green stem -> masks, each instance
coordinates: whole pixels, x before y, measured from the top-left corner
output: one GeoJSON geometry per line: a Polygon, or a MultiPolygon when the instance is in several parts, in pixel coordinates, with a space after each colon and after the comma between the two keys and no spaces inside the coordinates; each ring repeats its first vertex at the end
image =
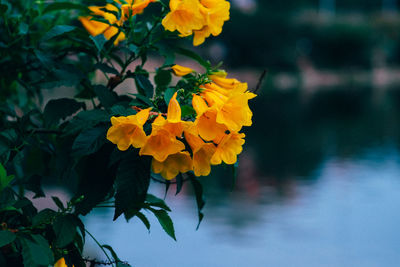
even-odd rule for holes
{"type": "MultiPolygon", "coordinates": [[[[103,252],[111,264],[113,262],[105,250],[102,246],[96,239],[89,231],[85,229],[85,231],[95,242],[103,252]]],[[[111,265],[114,266],[114,264],[111,265]]]]}

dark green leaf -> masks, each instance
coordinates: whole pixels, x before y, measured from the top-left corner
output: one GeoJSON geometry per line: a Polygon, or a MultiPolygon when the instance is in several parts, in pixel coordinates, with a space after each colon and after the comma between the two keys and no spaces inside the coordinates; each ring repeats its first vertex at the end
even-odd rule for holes
{"type": "Polygon", "coordinates": [[[114,68],[110,66],[105,63],[96,63],[94,66],[95,69],[99,69],[104,72],[106,73],[110,73],[115,75],[119,75],[119,72],[114,68]]]}
{"type": "Polygon", "coordinates": [[[140,74],[135,76],[135,80],[138,87],[138,91],[143,95],[149,98],[152,98],[154,93],[154,87],[146,76],[140,74]]]}
{"type": "Polygon", "coordinates": [[[150,204],[150,206],[155,206],[163,209],[168,211],[172,211],[170,209],[163,200],[151,194],[147,194],[146,198],[146,202],[150,204]]]}
{"type": "Polygon", "coordinates": [[[15,240],[16,236],[15,234],[10,231],[6,230],[0,230],[0,247],[2,247],[11,243],[15,240]]]}
{"type": "Polygon", "coordinates": [[[111,108],[111,115],[114,116],[127,116],[136,114],[137,112],[133,109],[131,107],[127,108],[123,106],[119,105],[116,105],[111,108]]]}
{"type": "Polygon", "coordinates": [[[47,124],[48,125],[57,124],[60,120],[72,115],[76,112],[83,107],[83,104],[73,99],[65,98],[60,98],[62,99],[51,100],[48,102],[45,108],[44,113],[44,118],[47,124]]]}
{"type": "Polygon", "coordinates": [[[111,154],[115,147],[112,143],[106,144],[97,152],[85,157],[81,158],[75,169],[79,177],[78,189],[75,195],[75,199],[84,196],[83,200],[76,204],[75,209],[75,213],[85,215],[92,210],[92,208],[104,200],[107,195],[112,191],[112,186],[115,179],[115,167],[109,165],[111,154]]]}
{"type": "Polygon", "coordinates": [[[55,245],[60,248],[63,248],[69,244],[74,240],[77,226],[76,223],[74,216],[70,214],[66,215],[57,217],[54,222],[52,226],[55,233],[56,238],[55,241],[55,245]]]}
{"type": "Polygon", "coordinates": [[[73,31],[77,27],[66,25],[56,25],[51,29],[43,36],[42,41],[46,41],[53,38],[61,35],[65,33],[73,31]]]}
{"type": "Polygon", "coordinates": [[[105,244],[100,247],[102,247],[110,251],[111,254],[115,262],[120,262],[120,260],[116,253],[112,247],[106,244],[105,244]]]}
{"type": "Polygon", "coordinates": [[[107,39],[103,36],[105,35],[99,34],[101,35],[94,36],[90,36],[91,41],[92,40],[96,47],[99,53],[103,49],[104,45],[107,41],[107,39]]]}
{"type": "Polygon", "coordinates": [[[160,224],[166,233],[176,241],[175,231],[174,228],[173,223],[167,212],[164,210],[158,210],[150,208],[149,210],[152,211],[158,220],[160,224]]]}
{"type": "Polygon", "coordinates": [[[146,97],[142,95],[138,94],[131,94],[133,95],[137,98],[135,99],[142,101],[143,103],[149,105],[147,106],[151,106],[153,105],[149,98],[146,97]]]}
{"type": "Polygon", "coordinates": [[[182,105],[181,107],[182,117],[194,116],[196,115],[196,111],[193,108],[193,107],[186,105],[182,105]]]}
{"type": "Polygon", "coordinates": [[[106,87],[102,85],[96,85],[94,86],[93,87],[94,91],[99,99],[101,104],[105,107],[107,108],[110,107],[116,103],[118,99],[116,93],[115,93],[111,91],[106,87]]]}
{"type": "Polygon", "coordinates": [[[102,122],[109,122],[110,120],[110,115],[104,110],[94,109],[96,110],[83,111],[79,113],[70,121],[69,122],[65,129],[66,135],[70,135],[75,134],[85,129],[89,129],[89,128],[93,127],[102,122]]]}
{"type": "Polygon", "coordinates": [[[180,192],[182,188],[183,184],[183,177],[181,173],[179,173],[176,178],[176,194],[174,195],[178,195],[180,192]]]}
{"type": "Polygon", "coordinates": [[[141,212],[138,212],[136,215],[143,223],[147,229],[148,230],[150,231],[150,227],[151,227],[150,223],[146,216],[141,212]]]}
{"type": "Polygon", "coordinates": [[[14,175],[10,175],[8,176],[5,169],[1,163],[0,164],[0,192],[9,185],[12,180],[14,179],[14,175]]]}
{"type": "Polygon", "coordinates": [[[199,219],[198,223],[197,228],[198,229],[202,220],[204,216],[204,215],[202,212],[202,210],[205,204],[203,193],[203,189],[202,185],[198,179],[198,178],[193,175],[192,173],[188,173],[195,193],[199,219]]]}
{"type": "Polygon", "coordinates": [[[150,170],[151,158],[147,157],[139,156],[136,151],[130,153],[123,159],[118,168],[115,184],[116,191],[115,200],[116,207],[114,217],[114,221],[123,213],[128,214],[128,218],[132,217],[140,210],[144,203],[150,182],[150,170]]]}
{"type": "Polygon", "coordinates": [[[19,34],[22,35],[26,35],[29,29],[29,25],[28,25],[25,23],[20,23],[19,26],[19,34]]]}
{"type": "Polygon", "coordinates": [[[32,225],[35,227],[36,227],[42,224],[50,224],[57,214],[57,212],[53,210],[47,208],[41,211],[33,217],[32,221],[32,225]]]}
{"type": "Polygon", "coordinates": [[[53,265],[54,261],[53,255],[49,244],[46,239],[39,235],[32,235],[31,238],[21,238],[22,252],[23,261],[25,266],[34,267],[40,266],[44,266],[53,265]]]}
{"type": "Polygon", "coordinates": [[[52,3],[46,6],[44,10],[43,9],[43,14],[54,11],[66,10],[77,9],[85,11],[87,11],[87,6],[75,3],[67,2],[55,2],[57,3],[52,3]]]}
{"type": "Polygon", "coordinates": [[[59,209],[61,210],[65,210],[65,208],[63,204],[59,198],[55,196],[53,196],[51,197],[54,202],[59,209]]]}
{"type": "Polygon", "coordinates": [[[72,152],[74,156],[79,157],[91,154],[96,152],[106,143],[106,139],[107,127],[103,125],[98,126],[82,131],[77,137],[74,142],[72,148],[72,152]]]}
{"type": "Polygon", "coordinates": [[[170,100],[176,91],[176,90],[172,88],[168,88],[164,93],[164,99],[167,106],[168,106],[168,105],[170,101],[170,100]]]}
{"type": "Polygon", "coordinates": [[[161,70],[158,70],[154,78],[155,82],[157,86],[158,87],[167,87],[171,81],[172,77],[171,73],[170,71],[159,69],[161,70]]]}

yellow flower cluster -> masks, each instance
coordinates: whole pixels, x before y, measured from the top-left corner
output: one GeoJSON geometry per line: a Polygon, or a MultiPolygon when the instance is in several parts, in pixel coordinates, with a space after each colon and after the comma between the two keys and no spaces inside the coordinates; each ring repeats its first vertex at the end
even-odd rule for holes
{"type": "MultiPolygon", "coordinates": [[[[239,132],[243,126],[250,126],[252,122],[252,113],[248,105],[248,100],[253,98],[257,95],[247,91],[247,84],[234,79],[226,78],[224,74],[209,75],[211,82],[202,86],[199,94],[193,94],[192,105],[196,112],[196,119],[192,121],[182,121],[180,104],[177,99],[177,91],[169,102],[166,118],[160,113],[151,124],[153,129],[148,137],[142,127],[148,121],[152,121],[150,109],[141,110],[137,114],[125,117],[111,117],[112,125],[107,134],[107,139],[116,145],[122,151],[127,150],[130,146],[140,148],[139,155],[148,155],[153,157],[152,166],[153,173],[159,173],[166,179],[170,180],[174,178],[180,173],[185,173],[192,170],[196,176],[206,176],[210,174],[211,165],[218,165],[222,163],[233,164],[237,161],[237,155],[241,153],[245,135],[239,132]]],[[[175,66],[176,69],[189,71],[181,66],[175,66]]]]}
{"type": "MultiPolygon", "coordinates": [[[[86,17],[81,17],[79,18],[82,24],[85,28],[92,36],[96,36],[102,34],[108,40],[115,36],[118,32],[119,34],[114,42],[114,46],[125,39],[125,34],[119,31],[118,27],[112,25],[122,26],[125,21],[131,16],[142,13],[145,8],[149,5],[149,3],[156,1],[154,0],[125,0],[126,4],[121,5],[121,15],[119,19],[113,14],[119,11],[115,5],[111,4],[106,4],[106,6],[90,6],[89,9],[93,14],[104,18],[109,24],[94,20],[92,16],[86,17]]],[[[114,0],[115,3],[120,4],[122,3],[118,0],[114,0]]]]}
{"type": "Polygon", "coordinates": [[[162,24],[166,30],[173,31],[177,30],[180,34],[181,37],[186,37],[193,34],[193,45],[197,46],[203,43],[209,35],[217,36],[221,33],[224,22],[229,20],[229,16],[230,2],[223,0],[170,0],[169,7],[170,5],[170,11],[163,20],[162,24]]]}

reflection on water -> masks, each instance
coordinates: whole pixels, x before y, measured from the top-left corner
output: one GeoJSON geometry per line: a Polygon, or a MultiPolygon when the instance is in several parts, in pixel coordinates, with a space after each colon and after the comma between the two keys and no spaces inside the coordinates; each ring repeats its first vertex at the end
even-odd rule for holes
{"type": "MultiPolygon", "coordinates": [[[[400,96],[394,89],[383,93],[366,88],[338,88],[309,95],[296,91],[266,92],[254,102],[254,126],[248,130],[246,150],[241,157],[238,181],[234,191],[230,193],[231,183],[228,171],[223,168],[216,169],[213,176],[203,179],[206,189],[207,201],[204,220],[199,230],[195,231],[197,220],[194,199],[188,188],[176,198],[170,191],[167,200],[173,210],[171,214],[176,227],[177,243],[164,234],[155,219],[149,214],[153,226],[150,235],[137,219],[127,223],[121,218],[112,224],[112,211],[100,211],[86,219],[88,229],[102,242],[112,245],[119,253],[121,258],[136,266],[322,266],[399,266],[400,260],[400,235],[397,229],[400,224],[400,215],[397,211],[400,201],[400,153],[399,149],[400,125],[400,96]]],[[[162,197],[164,189],[158,184],[153,184],[151,190],[155,194],[162,197]]]]}

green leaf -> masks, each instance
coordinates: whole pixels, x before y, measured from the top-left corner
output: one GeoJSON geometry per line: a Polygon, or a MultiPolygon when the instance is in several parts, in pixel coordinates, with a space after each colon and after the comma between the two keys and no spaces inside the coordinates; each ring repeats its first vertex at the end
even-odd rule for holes
{"type": "Polygon", "coordinates": [[[171,81],[172,77],[171,72],[166,70],[159,69],[156,74],[154,78],[155,82],[157,86],[163,88],[163,87],[167,87],[171,81]]]}
{"type": "Polygon", "coordinates": [[[115,262],[119,262],[121,261],[112,247],[106,244],[105,244],[100,247],[102,247],[110,251],[111,254],[115,262]]]}
{"type": "Polygon", "coordinates": [[[168,105],[170,101],[170,100],[176,91],[176,90],[172,88],[168,88],[164,93],[164,99],[167,106],[168,106],[168,105]]]}
{"type": "Polygon", "coordinates": [[[11,243],[16,239],[16,235],[12,232],[7,230],[0,230],[0,247],[2,247],[11,243]]]}
{"type": "Polygon", "coordinates": [[[153,104],[150,100],[150,99],[142,95],[138,94],[130,94],[136,97],[136,99],[142,101],[143,103],[149,105],[147,106],[152,106],[153,104]]]}
{"type": "Polygon", "coordinates": [[[155,206],[163,209],[169,211],[171,211],[171,209],[166,205],[165,201],[151,194],[147,194],[146,199],[146,203],[147,201],[150,205],[151,206],[155,206]]]}
{"type": "Polygon", "coordinates": [[[14,175],[11,175],[7,176],[7,173],[5,169],[1,163],[0,164],[0,192],[9,185],[12,180],[14,179],[14,175]]]}
{"type": "Polygon", "coordinates": [[[22,252],[23,261],[25,266],[33,267],[53,265],[54,261],[53,255],[49,245],[48,241],[39,235],[33,235],[29,237],[29,236],[21,238],[22,252]]]}
{"type": "Polygon", "coordinates": [[[181,106],[182,117],[195,116],[196,114],[196,112],[192,106],[184,105],[181,106]]]}
{"type": "Polygon", "coordinates": [[[187,49],[178,47],[179,48],[175,48],[175,52],[182,55],[190,58],[196,61],[200,64],[207,69],[209,69],[211,65],[210,64],[210,63],[201,58],[199,55],[192,51],[187,49]]]}
{"type": "Polygon", "coordinates": [[[152,98],[154,93],[154,87],[146,76],[139,74],[137,75],[135,75],[135,80],[138,87],[138,91],[143,95],[149,98],[152,98]]]}
{"type": "Polygon", "coordinates": [[[64,34],[72,31],[76,29],[76,27],[67,25],[57,25],[50,29],[42,38],[42,42],[47,41],[53,38],[64,34]]]}
{"type": "Polygon", "coordinates": [[[111,115],[114,116],[127,116],[136,114],[137,112],[133,109],[131,107],[127,108],[121,105],[116,105],[111,108],[111,115]]]}
{"type": "Polygon", "coordinates": [[[94,66],[95,69],[99,69],[104,72],[106,73],[110,73],[115,75],[119,75],[119,72],[114,68],[110,66],[105,63],[96,63],[94,66]]]}
{"type": "Polygon", "coordinates": [[[77,133],[85,129],[87,129],[96,126],[97,124],[110,121],[110,115],[104,110],[96,109],[94,110],[82,111],[75,116],[68,124],[64,130],[65,130],[66,135],[72,135],[77,133]]]}
{"type": "Polygon", "coordinates": [[[83,200],[76,204],[75,209],[75,213],[85,215],[91,211],[96,205],[105,200],[106,196],[112,191],[112,187],[115,179],[115,167],[108,166],[111,160],[111,154],[115,147],[112,143],[107,143],[97,152],[80,159],[75,169],[79,177],[79,182],[75,198],[78,198],[84,196],[83,200]]]}
{"type": "Polygon", "coordinates": [[[143,223],[147,229],[148,230],[150,231],[150,227],[151,227],[150,223],[146,216],[141,212],[138,212],[136,215],[143,223]]]}
{"type": "Polygon", "coordinates": [[[70,214],[66,215],[57,217],[54,222],[52,226],[55,233],[56,238],[55,241],[55,245],[60,248],[63,248],[69,244],[74,240],[76,232],[77,225],[76,224],[74,216],[70,214]]]}
{"type": "Polygon", "coordinates": [[[98,151],[106,142],[106,137],[107,129],[104,125],[101,125],[82,131],[77,137],[74,142],[72,148],[72,154],[76,157],[80,157],[94,153],[98,151]]]}
{"type": "Polygon", "coordinates": [[[204,215],[202,212],[202,210],[205,204],[203,193],[203,189],[202,185],[198,179],[192,173],[188,173],[191,182],[195,193],[197,206],[198,212],[198,219],[199,217],[197,228],[198,229],[202,220],[204,216],[204,215]]]}
{"type": "Polygon", "coordinates": [[[102,85],[97,85],[93,86],[94,91],[99,99],[101,104],[105,107],[107,108],[112,106],[118,101],[117,96],[115,92],[113,92],[106,87],[102,85]]]}
{"type": "Polygon", "coordinates": [[[114,220],[116,220],[124,212],[128,219],[134,216],[142,207],[144,203],[150,182],[150,172],[151,158],[146,156],[138,156],[137,151],[133,151],[127,154],[125,158],[120,162],[117,172],[117,177],[115,183],[116,192],[115,199],[116,209],[115,207],[114,220]]]}
{"type": "Polygon", "coordinates": [[[90,36],[91,41],[92,40],[96,47],[99,53],[101,52],[104,46],[107,41],[107,39],[103,36],[105,35],[99,34],[101,35],[94,36],[90,36]]]}
{"type": "Polygon", "coordinates": [[[166,233],[176,241],[175,231],[174,228],[173,223],[167,212],[164,210],[158,210],[150,208],[148,209],[151,211],[152,211],[154,215],[155,215],[163,229],[166,233]]]}
{"type": "Polygon", "coordinates": [[[19,26],[19,34],[22,35],[26,35],[28,33],[29,29],[29,25],[25,23],[20,23],[19,26]]]}
{"type": "Polygon", "coordinates": [[[73,99],[65,98],[61,98],[54,100],[50,100],[47,104],[44,111],[44,118],[47,125],[58,124],[60,120],[72,115],[76,112],[83,107],[83,103],[81,103],[73,99]]]}
{"type": "Polygon", "coordinates": [[[54,202],[59,209],[61,210],[65,210],[65,208],[62,202],[58,197],[54,196],[51,197],[54,202]]]}
{"type": "Polygon", "coordinates": [[[43,14],[45,14],[49,12],[64,10],[79,9],[79,10],[88,11],[87,6],[75,3],[67,2],[58,2],[54,3],[47,5],[43,11],[43,14]]]}
{"type": "Polygon", "coordinates": [[[50,224],[57,214],[57,212],[53,210],[47,208],[43,210],[42,210],[32,218],[32,224],[35,228],[36,227],[43,224],[50,224]]]}

